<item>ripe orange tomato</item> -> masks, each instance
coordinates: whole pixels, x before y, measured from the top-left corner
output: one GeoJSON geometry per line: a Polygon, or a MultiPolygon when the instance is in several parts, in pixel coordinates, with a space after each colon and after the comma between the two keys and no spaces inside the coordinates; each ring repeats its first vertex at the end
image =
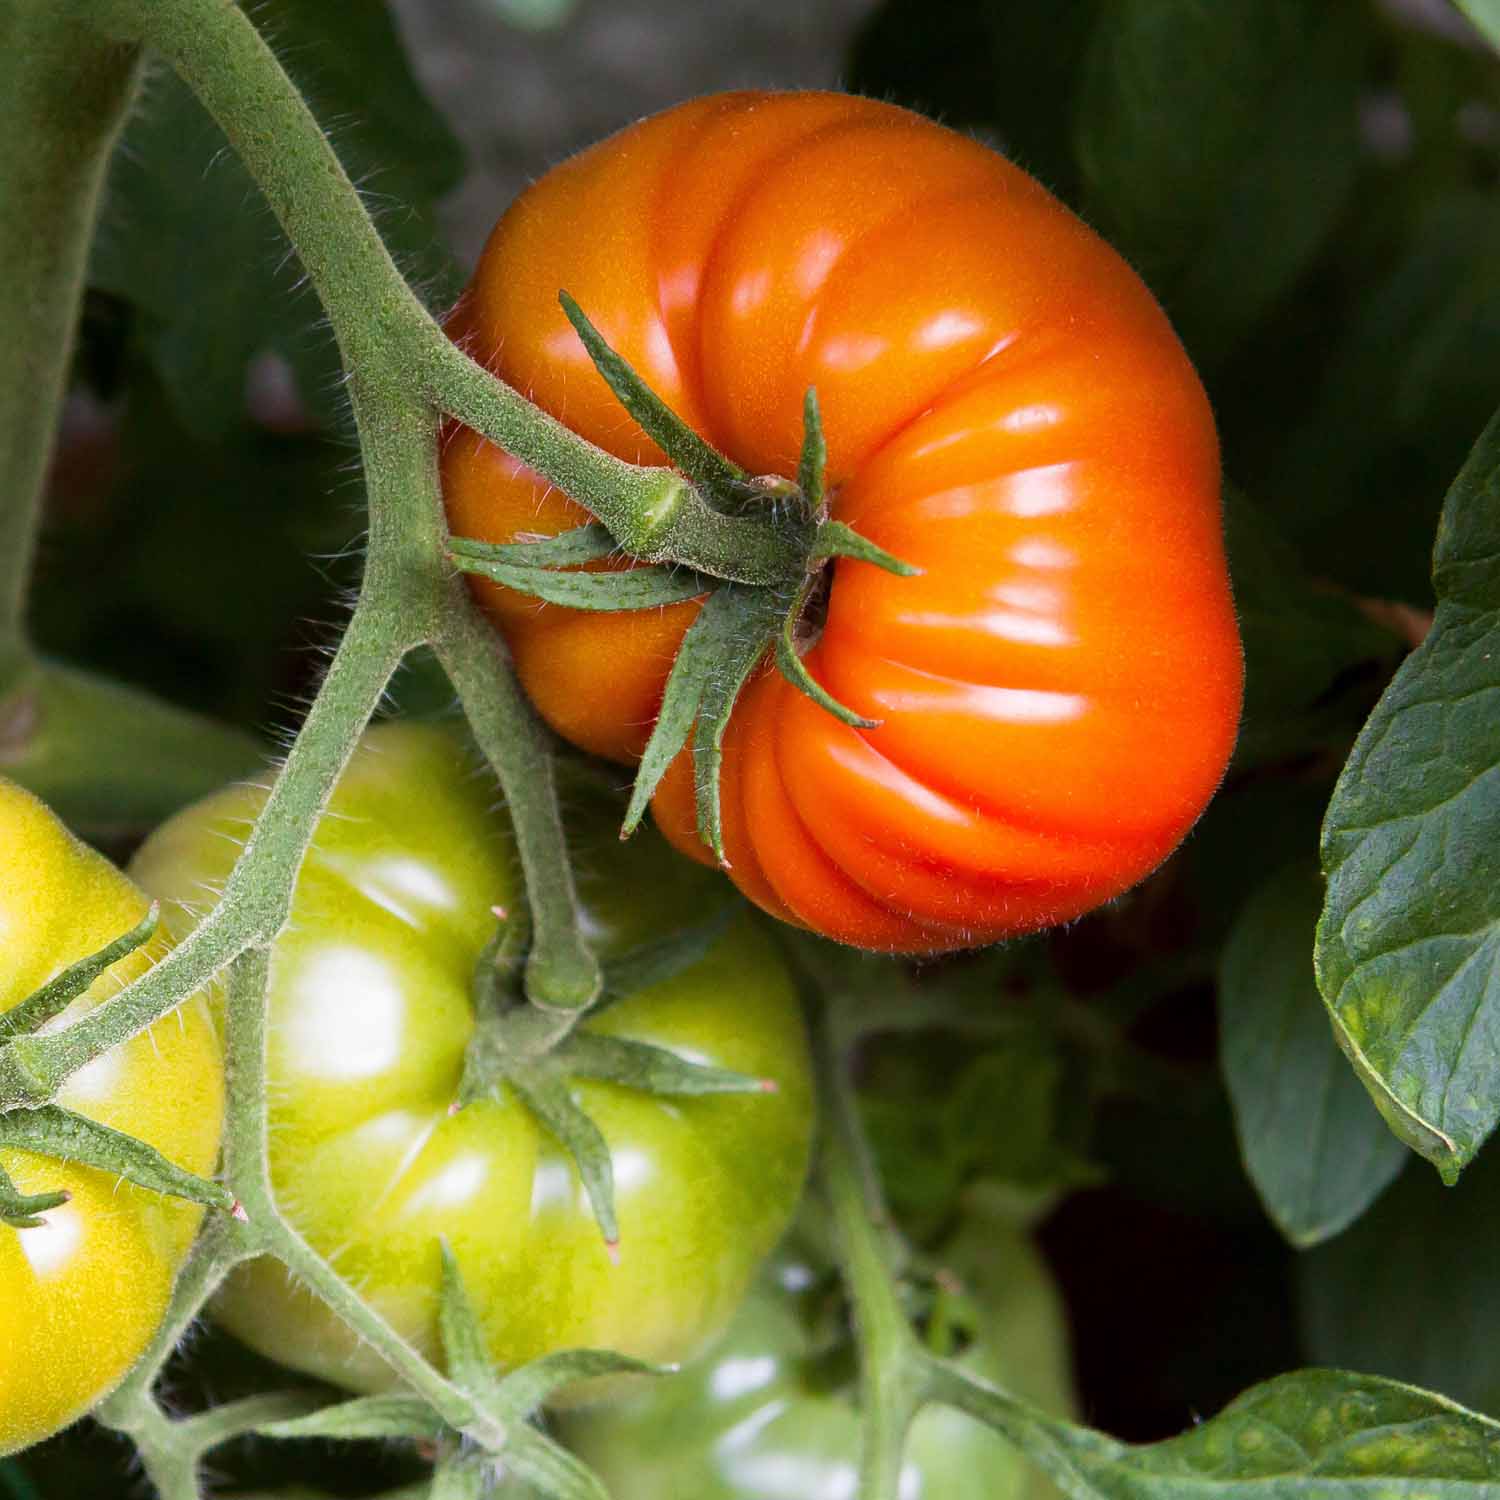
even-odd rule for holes
{"type": "MultiPolygon", "coordinates": [[[[835,697],[880,727],[851,729],[764,667],[744,691],[728,729],[722,788],[725,847],[732,879],[765,909],[847,943],[926,953],[974,945],[1069,919],[1127,889],[1170,853],[1211,797],[1233,748],[1243,669],[1223,550],[1216,433],[1203,389],[1159,306],[1125,262],[1025,172],[974,141],[893,106],[835,93],[740,93],[697,99],[633,126],[557,167],[522,195],[498,222],[452,328],[479,360],[591,441],[628,460],[663,460],[596,373],[557,302],[567,289],[610,342],[686,421],[750,472],[795,476],[806,389],[816,387],[825,423],[832,515],[923,572],[900,579],[859,561],[837,560],[805,665],[835,697]]],[[[632,614],[582,614],[475,581],[539,710],[567,739],[625,761],[640,754],[694,602],[632,614]]],[[[460,429],[442,455],[453,532],[498,542],[580,525],[587,515],[516,460],[460,429]]],[[[701,859],[686,751],[657,792],[653,812],[673,843],[701,859]]]]}

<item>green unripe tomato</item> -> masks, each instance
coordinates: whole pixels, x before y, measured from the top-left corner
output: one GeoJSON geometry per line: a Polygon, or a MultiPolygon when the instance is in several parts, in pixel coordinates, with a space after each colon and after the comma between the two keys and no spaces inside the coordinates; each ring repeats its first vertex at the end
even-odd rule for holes
{"type": "MultiPolygon", "coordinates": [[[[495,908],[514,912],[524,898],[509,831],[490,778],[459,739],[438,728],[407,725],[370,730],[336,789],[298,878],[289,923],[273,949],[269,996],[270,1151],[274,1189],[291,1222],[404,1337],[436,1360],[441,1239],[452,1248],[496,1363],[507,1368],[566,1347],[602,1347],[665,1363],[689,1357],[725,1325],[790,1218],[806,1173],[812,1110],[807,1045],[792,982],[773,947],[743,915],[692,968],[603,1009],[589,1029],[648,1042],[776,1084],[776,1092],[667,1099],[579,1078],[573,1093],[601,1130],[612,1153],[621,1236],[613,1263],[570,1158],[507,1087],[452,1114],[473,1024],[475,969],[496,928],[495,908]]],[[[722,888],[647,833],[621,845],[613,805],[580,784],[569,809],[587,935],[604,960],[707,918],[723,900],[722,888]]],[[[253,1262],[230,1280],[216,1310],[226,1326],[256,1350],[293,1367],[355,1389],[380,1390],[392,1379],[386,1365],[274,1261],[253,1262]]],[[[266,793],[238,785],[173,818],[141,849],[135,877],[163,902],[164,920],[180,934],[224,880],[266,793]]]]}
{"type": "MultiPolygon", "coordinates": [[[[699,1500],[848,1500],[857,1494],[862,1418],[854,1399],[854,1350],[831,1348],[805,1289],[817,1283],[821,1267],[806,1257],[783,1252],[769,1268],[725,1335],[705,1358],[620,1403],[567,1414],[562,1436],[602,1478],[612,1500],[653,1500],[681,1496],[699,1500]]],[[[1072,1408],[1065,1327],[1058,1296],[1049,1274],[1027,1236],[999,1222],[973,1222],[952,1243],[943,1259],[961,1273],[978,1311],[972,1341],[957,1358],[961,1367],[1060,1417],[1072,1408]]],[[[926,1407],[918,1416],[908,1436],[900,1485],[901,1500],[1042,1500],[1055,1492],[999,1433],[948,1407],[926,1407]]]]}

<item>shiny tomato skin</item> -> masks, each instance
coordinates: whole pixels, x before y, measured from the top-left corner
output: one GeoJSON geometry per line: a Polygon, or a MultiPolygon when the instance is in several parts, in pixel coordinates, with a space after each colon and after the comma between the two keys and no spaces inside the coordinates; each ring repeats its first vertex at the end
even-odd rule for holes
{"type": "MultiPolygon", "coordinates": [[[[848,728],[767,669],[735,708],[722,787],[730,877],[766,910],[842,941],[889,951],[934,952],[989,942],[1072,918],[1135,884],[1177,845],[1215,790],[1235,743],[1243,667],[1222,542],[1218,445],[1206,395],[1163,313],[1127,264],[1028,175],[985,147],[897,107],[844,95],[740,93],[697,99],[635,125],[557,167],[517,200],[497,224],[452,326],[475,357],[590,440],[627,459],[659,463],[662,455],[608,392],[556,304],[563,288],[683,417],[752,473],[795,474],[805,390],[817,388],[828,439],[832,514],[923,571],[904,579],[852,560],[833,564],[826,619],[804,661],[820,683],[879,728],[848,728]]],[[[543,716],[578,745],[625,761],[641,753],[676,645],[698,606],[588,618],[478,581],[473,586],[510,642],[524,683],[543,716]]],[[[442,469],[453,532],[498,541],[580,525],[585,512],[467,430],[446,444],[442,469]]],[[[656,820],[674,845],[703,861],[685,753],[654,800],[656,820]]]]}
{"type": "MultiPolygon", "coordinates": [[[[175,1276],[202,1219],[199,1206],[126,1185],[107,1172],[9,1148],[0,1150],[0,1164],[23,1193],[68,1191],[70,1201],[46,1213],[39,1227],[0,1230],[0,1455],[29,1446],[72,1422],[109,1393],[144,1351],[166,1311],[175,1276]]],[[[67,966],[98,951],[137,925],[147,912],[148,898],[104,857],[81,843],[31,794],[0,777],[0,1013],[11,1010],[67,966]]],[[[209,1006],[197,996],[139,1036],[72,1075],[57,1103],[148,1142],[176,1163],[202,1176],[214,1171],[223,1115],[223,1067],[209,1006]]],[[[54,1025],[77,1019],[143,972],[169,945],[160,937],[113,965],[54,1025]]]]}
{"type": "MultiPolygon", "coordinates": [[[[684,1495],[696,1500],[846,1500],[857,1493],[862,1419],[854,1399],[852,1348],[840,1379],[830,1377],[839,1367],[812,1314],[816,1261],[781,1252],[722,1338],[702,1360],[619,1403],[569,1415],[562,1422],[563,1437],[603,1479],[612,1500],[647,1500],[684,1495]]],[[[1058,1417],[1073,1414],[1066,1332],[1056,1288],[1030,1240],[1013,1228],[988,1226],[981,1237],[972,1227],[952,1248],[980,1310],[975,1340],[958,1359],[963,1368],[1058,1417]]],[[[919,1415],[907,1442],[900,1485],[901,1500],[1042,1500],[1056,1492],[1003,1437],[955,1410],[930,1406],[919,1415]]]]}
{"type": "MultiPolygon", "coordinates": [[[[272,1182],[291,1221],[412,1344],[436,1359],[441,1240],[453,1249],[497,1364],[510,1367],[559,1348],[607,1346],[656,1362],[686,1358],[723,1327],[790,1217],[805,1178],[812,1112],[807,1044],[792,980],[764,934],[742,913],[702,959],[679,975],[614,1003],[585,1025],[597,1033],[628,1036],[778,1083],[775,1093],[668,1099],[577,1078],[573,1092],[607,1138],[614,1160],[620,1244],[613,1264],[571,1162],[509,1089],[450,1116],[474,1022],[471,990],[477,962],[495,930],[494,907],[514,911],[522,893],[509,834],[490,781],[463,742],[440,728],[389,724],[369,731],[340,782],[300,873],[289,924],[275,946],[271,975],[268,1073],[272,1182]]],[[[710,916],[724,896],[710,876],[673,856],[655,836],[621,845],[614,802],[580,785],[566,796],[587,934],[604,960],[710,916]]],[[[272,1261],[259,1261],[232,1278],[218,1305],[218,1318],[253,1348],[292,1367],[359,1390],[389,1385],[387,1366],[272,1261]]],[[[203,893],[222,883],[265,792],[247,786],[228,789],[164,825],[137,856],[135,876],[162,900],[166,921],[186,928],[203,893]]]]}

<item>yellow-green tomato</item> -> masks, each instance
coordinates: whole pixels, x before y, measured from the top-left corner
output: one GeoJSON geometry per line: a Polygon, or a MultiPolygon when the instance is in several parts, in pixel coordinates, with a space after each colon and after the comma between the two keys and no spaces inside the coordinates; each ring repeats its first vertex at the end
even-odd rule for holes
{"type": "MultiPolygon", "coordinates": [[[[591,1030],[653,1043],[692,1059],[775,1081],[775,1092],[670,1099],[577,1079],[572,1093],[603,1133],[612,1154],[620,1240],[612,1261],[570,1158],[507,1087],[452,1114],[473,1026],[475,969],[496,930],[495,908],[513,912],[523,897],[508,827],[491,780],[460,741],[438,728],[408,725],[372,729],[336,789],[299,876],[289,923],[273,952],[269,1004],[270,1142],[274,1188],[293,1223],[397,1330],[435,1359],[441,1239],[452,1248],[496,1363],[508,1367],[566,1347],[606,1347],[657,1362],[688,1358],[725,1325],[792,1214],[805,1175],[812,1113],[806,1040],[789,973],[749,919],[738,917],[703,959],[671,979],[620,1000],[586,1023],[591,1030]]],[[[618,841],[618,807],[577,787],[566,810],[588,936],[605,959],[705,920],[723,900],[722,886],[675,856],[653,833],[618,841]]],[[[391,1379],[384,1363],[274,1263],[256,1262],[233,1278],[218,1307],[222,1322],[255,1349],[286,1364],[355,1389],[380,1389],[391,1379]]],[[[177,816],[146,843],[133,869],[179,930],[226,874],[265,794],[236,786],[177,816]]]]}
{"type": "MultiPolygon", "coordinates": [[[[201,1208],[120,1182],[109,1173],[18,1150],[0,1148],[0,1165],[26,1195],[66,1191],[71,1198],[28,1229],[0,1225],[0,1455],[27,1447],[74,1421],[107,1394],[138,1359],[164,1315],[175,1276],[200,1222],[201,1208]]],[[[10,1011],[61,971],[136,927],[148,910],[148,899],[119,870],[79,841],[31,794],[0,777],[0,1012],[10,1011]]],[[[223,1077],[219,1045],[208,1006],[196,996],[143,1034],[72,1075],[57,1100],[62,1106],[146,1141],[182,1167],[202,1175],[215,1167],[222,1121],[223,1077]]],[[[114,965],[50,1027],[73,1021],[137,976],[167,949],[160,937],[114,965]]]]}
{"type": "MultiPolygon", "coordinates": [[[[804,1257],[785,1253],[770,1267],[722,1339],[704,1359],[619,1404],[572,1413],[563,1420],[563,1437],[602,1478],[612,1500],[851,1500],[858,1492],[862,1416],[854,1400],[854,1350],[829,1339],[824,1298],[808,1290],[822,1283],[821,1268],[804,1257]]],[[[1057,1292],[1036,1250],[1021,1232],[1001,1223],[971,1224],[944,1256],[963,1276],[978,1309],[971,1342],[956,1358],[961,1367],[1056,1415],[1067,1416],[1072,1406],[1065,1328],[1057,1292]]],[[[947,1407],[926,1407],[916,1418],[906,1444],[899,1491],[902,1500],[1040,1500],[1055,1493],[1009,1442],[971,1418],[947,1407]]]]}

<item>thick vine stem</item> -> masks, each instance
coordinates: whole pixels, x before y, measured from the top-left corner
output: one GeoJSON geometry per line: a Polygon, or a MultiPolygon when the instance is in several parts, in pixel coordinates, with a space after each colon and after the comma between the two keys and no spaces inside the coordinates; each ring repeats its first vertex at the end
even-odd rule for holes
{"type": "Polygon", "coordinates": [[[136,48],[103,38],[86,17],[59,17],[52,6],[19,4],[0,9],[0,165],[0,328],[4,328],[8,355],[0,365],[0,698],[17,683],[30,658],[22,627],[26,592],[34,554],[43,487],[74,343],[88,249],[107,162],[125,116],[138,71],[136,48]]]}
{"type": "Polygon", "coordinates": [[[898,1500],[906,1435],[926,1392],[929,1363],[914,1334],[896,1293],[895,1237],[889,1226],[876,1175],[861,1133],[838,1035],[826,1008],[817,1016],[814,1035],[818,1058],[823,1124],[818,1180],[827,1203],[839,1247],[842,1272],[853,1307],[860,1348],[860,1399],[864,1433],[860,1475],[860,1500],[898,1500]]]}

